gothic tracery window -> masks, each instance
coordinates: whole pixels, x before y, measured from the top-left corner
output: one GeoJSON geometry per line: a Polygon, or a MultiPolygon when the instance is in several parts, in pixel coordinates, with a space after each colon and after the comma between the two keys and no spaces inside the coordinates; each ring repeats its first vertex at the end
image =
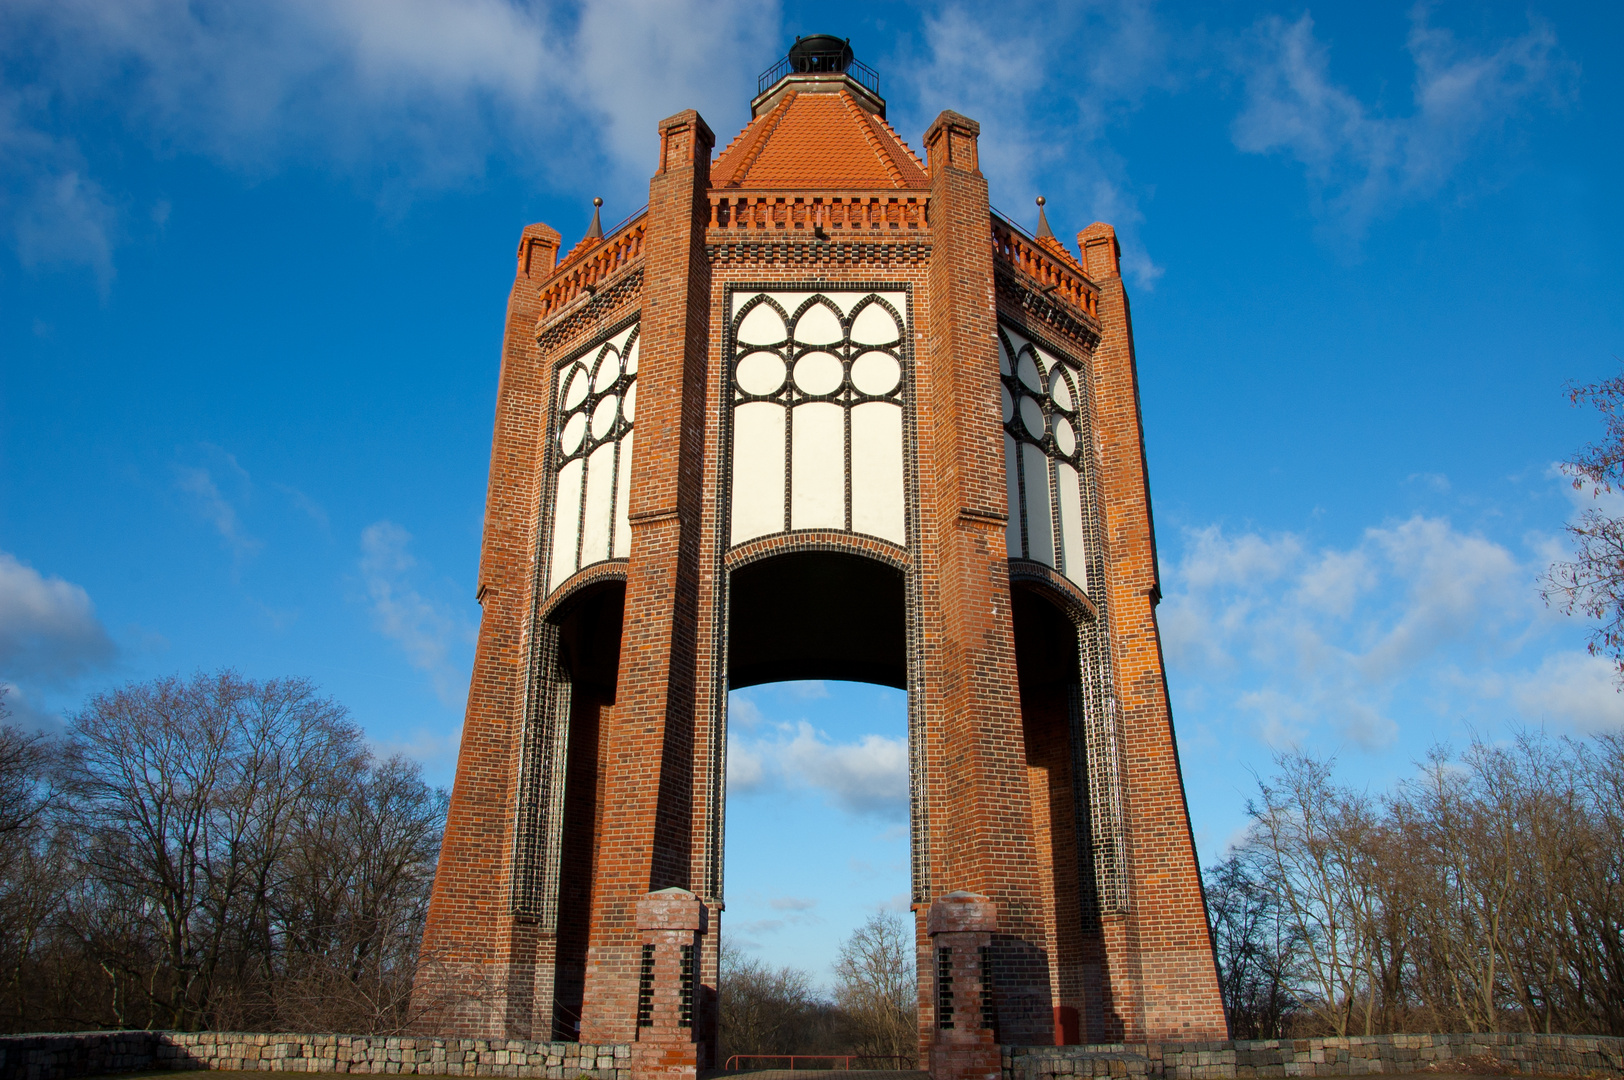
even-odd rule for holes
{"type": "Polygon", "coordinates": [[[628,500],[636,402],[639,326],[635,323],[602,340],[561,364],[557,372],[556,441],[553,460],[556,478],[548,589],[555,588],[582,567],[613,558],[629,556],[628,500]]]}
{"type": "Polygon", "coordinates": [[[1007,494],[1010,511],[1006,540],[1008,557],[1029,559],[1055,568],[1082,589],[1087,590],[1087,535],[1084,523],[1085,432],[1083,375],[1079,367],[1039,347],[1006,324],[999,327],[1007,494]]]}
{"type": "Polygon", "coordinates": [[[907,297],[904,292],[778,291],[733,294],[734,347],[732,358],[733,440],[730,511],[732,544],[788,530],[829,529],[868,534],[902,545],[906,543],[903,448],[907,297]]]}

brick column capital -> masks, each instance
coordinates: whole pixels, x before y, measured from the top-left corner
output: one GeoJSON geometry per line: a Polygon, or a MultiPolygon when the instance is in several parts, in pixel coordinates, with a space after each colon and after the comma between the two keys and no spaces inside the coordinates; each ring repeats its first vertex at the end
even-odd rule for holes
{"type": "Polygon", "coordinates": [[[990,934],[997,931],[997,906],[986,896],[960,890],[946,894],[931,903],[927,917],[927,932],[933,936],[944,933],[982,932],[990,934]]]}
{"type": "Polygon", "coordinates": [[[979,122],[950,110],[944,110],[931,125],[924,136],[930,172],[934,175],[945,168],[980,175],[978,164],[978,142],[980,127],[979,122]]]}
{"type": "Polygon", "coordinates": [[[705,933],[708,914],[706,906],[694,893],[677,886],[647,893],[636,905],[636,924],[640,931],[684,930],[705,933]]]}
{"type": "Polygon", "coordinates": [[[661,143],[660,163],[657,172],[662,173],[703,162],[708,167],[710,153],[715,144],[715,136],[697,111],[689,109],[660,121],[658,127],[661,143]]]}
{"type": "Polygon", "coordinates": [[[1120,276],[1120,248],[1113,226],[1097,221],[1078,233],[1078,240],[1086,271],[1096,282],[1120,276]]]}
{"type": "Polygon", "coordinates": [[[561,233],[542,222],[526,226],[522,232],[517,254],[519,276],[533,283],[550,276],[556,267],[557,257],[561,247],[561,233]]]}

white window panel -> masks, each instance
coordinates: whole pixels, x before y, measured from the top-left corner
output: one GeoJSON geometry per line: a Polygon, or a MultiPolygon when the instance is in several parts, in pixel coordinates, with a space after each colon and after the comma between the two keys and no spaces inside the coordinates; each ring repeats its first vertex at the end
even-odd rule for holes
{"type": "Polygon", "coordinates": [[[731,308],[733,350],[729,358],[733,407],[730,543],[736,544],[789,529],[850,530],[904,545],[907,541],[905,414],[908,300],[906,292],[808,291],[792,290],[732,293],[731,308]]]}

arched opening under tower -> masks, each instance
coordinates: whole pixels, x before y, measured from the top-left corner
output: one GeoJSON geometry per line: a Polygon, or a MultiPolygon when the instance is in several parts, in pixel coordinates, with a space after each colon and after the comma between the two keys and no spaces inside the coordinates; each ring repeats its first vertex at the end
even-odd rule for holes
{"type": "MultiPolygon", "coordinates": [[[[1098,932],[1097,912],[1087,900],[1093,895],[1093,862],[1089,856],[1086,755],[1080,728],[1081,686],[1079,624],[1044,588],[1017,580],[1011,586],[1015,650],[1034,842],[1040,868],[1039,890],[1048,955],[1055,1044],[1070,1045],[1082,1042],[1085,1034],[1084,995],[1085,956],[1098,932]]],[[[1097,1022],[1090,1022],[1086,1034],[1098,1036],[1097,1022]]],[[[1100,957],[1091,957],[1097,969],[1100,957]]]]}
{"type": "Polygon", "coordinates": [[[730,577],[728,675],[729,689],[735,690],[770,682],[821,679],[876,683],[901,689],[907,688],[907,641],[904,572],[878,560],[844,552],[808,551],[779,554],[735,568],[730,577]]]}
{"type": "Polygon", "coordinates": [[[564,757],[564,801],[560,834],[557,912],[554,964],[553,1038],[577,1039],[580,1026],[598,844],[603,810],[604,760],[601,732],[605,711],[614,706],[625,608],[625,582],[615,578],[586,586],[571,596],[548,621],[558,629],[558,666],[569,687],[569,732],[564,757]]]}
{"type": "MultiPolygon", "coordinates": [[[[907,907],[910,896],[908,777],[908,639],[906,578],[900,567],[844,550],[782,552],[733,568],[728,582],[728,791],[725,846],[727,913],[721,939],[736,957],[800,969],[824,989],[834,986],[833,964],[842,943],[877,910],[893,914],[912,954],[915,922],[907,907]]],[[[828,1052],[849,1048],[818,1041],[829,1034],[813,1023],[773,1051],[828,1052]]],[[[720,1036],[725,1054],[763,1049],[742,1044],[725,1024],[720,1036]]]]}

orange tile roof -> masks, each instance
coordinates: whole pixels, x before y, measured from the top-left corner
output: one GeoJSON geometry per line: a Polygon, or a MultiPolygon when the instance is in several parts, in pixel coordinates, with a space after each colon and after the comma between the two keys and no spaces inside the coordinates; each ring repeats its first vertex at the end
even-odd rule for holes
{"type": "Polygon", "coordinates": [[[928,188],[926,168],[888,124],[864,110],[849,93],[800,93],[791,91],[774,108],[757,118],[728,145],[711,170],[713,188],[740,187],[762,188],[859,187],[928,188]]]}

